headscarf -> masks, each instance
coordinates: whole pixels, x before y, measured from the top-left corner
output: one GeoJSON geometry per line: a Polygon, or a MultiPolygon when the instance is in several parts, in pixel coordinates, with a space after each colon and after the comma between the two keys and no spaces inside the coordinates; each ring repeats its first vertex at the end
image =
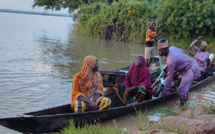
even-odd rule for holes
{"type": "Polygon", "coordinates": [[[168,47],[168,40],[164,39],[160,39],[158,42],[158,46],[157,44],[158,49],[159,51],[159,49],[168,47]]]}
{"type": "Polygon", "coordinates": [[[91,55],[89,55],[84,58],[82,70],[76,74],[75,74],[72,85],[72,91],[71,98],[72,96],[72,101],[71,105],[73,106],[73,105],[76,99],[77,100],[80,95],[82,95],[87,98],[90,99],[92,99],[95,93],[99,93],[102,94],[103,92],[103,87],[102,78],[99,72],[93,72],[92,69],[96,64],[97,63],[97,59],[95,56],[91,55]]]}
{"type": "Polygon", "coordinates": [[[207,43],[204,41],[202,41],[201,44],[201,46],[207,47],[207,43]]]}
{"type": "Polygon", "coordinates": [[[125,87],[126,88],[136,86],[142,86],[146,87],[147,91],[148,89],[149,94],[152,94],[151,81],[150,71],[149,68],[146,67],[145,59],[144,56],[140,55],[135,58],[135,61],[138,57],[142,59],[142,64],[139,66],[136,65],[134,60],[134,62],[133,65],[129,68],[128,73],[123,83],[123,84],[125,87]]]}

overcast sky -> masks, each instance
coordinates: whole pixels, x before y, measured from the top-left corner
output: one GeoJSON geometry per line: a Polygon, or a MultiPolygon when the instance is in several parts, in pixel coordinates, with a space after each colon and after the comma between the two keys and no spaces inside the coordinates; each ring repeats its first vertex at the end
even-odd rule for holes
{"type": "MultiPolygon", "coordinates": [[[[15,10],[30,11],[41,12],[45,12],[44,8],[42,7],[35,7],[33,10],[32,6],[34,2],[33,1],[35,0],[0,0],[0,9],[11,9],[15,10]]],[[[68,10],[64,9],[60,10],[62,11],[53,11],[54,14],[55,13],[60,13],[67,14],[68,12],[68,10]]],[[[48,12],[52,12],[51,10],[46,11],[48,12]]]]}

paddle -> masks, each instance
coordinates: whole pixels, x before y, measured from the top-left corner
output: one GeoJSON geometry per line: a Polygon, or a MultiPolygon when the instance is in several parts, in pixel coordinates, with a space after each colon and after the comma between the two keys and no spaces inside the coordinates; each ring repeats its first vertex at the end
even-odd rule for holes
{"type": "MultiPolygon", "coordinates": [[[[191,45],[185,52],[185,53],[189,52],[191,48],[195,45],[195,43],[191,45]]],[[[203,38],[203,36],[199,36],[196,40],[201,40],[199,39],[203,38]]]]}

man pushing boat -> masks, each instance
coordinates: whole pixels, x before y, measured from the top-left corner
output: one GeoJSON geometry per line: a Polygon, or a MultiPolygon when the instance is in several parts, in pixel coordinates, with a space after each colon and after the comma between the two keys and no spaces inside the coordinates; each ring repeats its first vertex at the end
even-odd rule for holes
{"type": "Polygon", "coordinates": [[[166,57],[167,73],[166,82],[165,84],[162,93],[162,95],[165,99],[165,96],[169,93],[174,74],[174,71],[180,72],[182,74],[181,81],[180,85],[179,85],[178,89],[180,100],[180,104],[183,105],[188,99],[188,93],[194,79],[199,78],[201,75],[199,67],[197,63],[197,62],[186,54],[185,54],[183,50],[178,48],[174,46],[169,47],[168,44],[168,40],[164,39],[160,39],[158,42],[158,52],[160,56],[164,56],[166,57]]]}

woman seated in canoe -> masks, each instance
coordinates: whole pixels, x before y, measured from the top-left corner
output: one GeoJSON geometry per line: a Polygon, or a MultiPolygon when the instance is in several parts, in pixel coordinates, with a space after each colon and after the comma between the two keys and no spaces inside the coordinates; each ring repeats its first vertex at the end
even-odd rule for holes
{"type": "Polygon", "coordinates": [[[132,101],[136,101],[139,103],[143,101],[143,100],[147,100],[152,98],[152,93],[151,80],[150,71],[148,67],[146,67],[146,64],[144,56],[140,55],[136,57],[133,65],[129,68],[128,73],[123,83],[122,84],[120,83],[114,86],[117,93],[121,100],[125,105],[134,102],[132,101]]]}
{"type": "Polygon", "coordinates": [[[88,111],[101,110],[105,109],[109,107],[111,103],[111,100],[108,98],[103,96],[103,88],[102,77],[100,73],[98,71],[98,61],[96,57],[91,55],[89,55],[84,58],[82,71],[81,71],[76,74],[75,75],[73,79],[72,88],[71,98],[72,98],[71,106],[74,111],[74,112],[78,113],[88,111]]]}

